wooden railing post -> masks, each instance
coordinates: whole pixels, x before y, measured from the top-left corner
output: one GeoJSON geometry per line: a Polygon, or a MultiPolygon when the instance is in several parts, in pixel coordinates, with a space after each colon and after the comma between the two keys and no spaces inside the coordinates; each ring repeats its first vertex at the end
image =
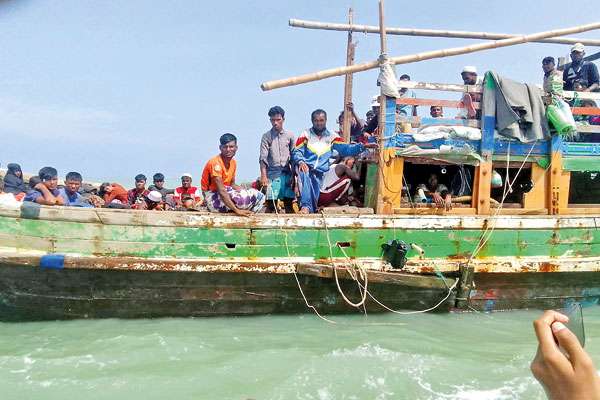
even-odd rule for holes
{"type": "MultiPolygon", "coordinates": [[[[487,107],[482,110],[482,126],[481,153],[482,161],[475,171],[475,182],[474,186],[473,207],[477,210],[477,214],[485,215],[490,213],[491,182],[493,165],[492,158],[494,147],[494,131],[496,123],[495,112],[495,99],[491,96],[491,98],[485,99],[487,107]]],[[[495,89],[495,84],[493,79],[488,72],[483,86],[490,89],[495,89]]]]}
{"type": "Polygon", "coordinates": [[[554,215],[559,214],[561,209],[567,209],[570,185],[570,171],[563,171],[562,152],[563,142],[559,134],[555,134],[550,141],[550,167],[548,171],[548,194],[549,214],[554,215]]]}
{"type": "Polygon", "coordinates": [[[379,126],[379,141],[378,176],[376,211],[379,214],[391,214],[395,205],[399,205],[401,197],[403,166],[403,159],[395,157],[395,151],[389,138],[394,135],[396,126],[396,99],[384,96],[380,96],[380,102],[382,109],[379,115],[385,117],[380,119],[379,126]]]}

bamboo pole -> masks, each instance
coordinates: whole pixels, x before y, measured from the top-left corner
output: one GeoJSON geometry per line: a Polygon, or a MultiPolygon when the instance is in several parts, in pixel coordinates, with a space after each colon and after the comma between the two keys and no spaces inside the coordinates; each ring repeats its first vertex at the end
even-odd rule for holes
{"type": "MultiPolygon", "coordinates": [[[[409,36],[419,36],[434,37],[455,38],[474,39],[497,40],[523,36],[518,34],[461,31],[423,29],[400,28],[386,27],[387,34],[409,36]]],[[[289,26],[294,27],[310,29],[340,31],[350,31],[379,34],[379,27],[368,25],[330,23],[293,19],[289,19],[289,26]]],[[[600,40],[591,39],[567,38],[558,37],[556,38],[551,38],[535,40],[534,42],[572,45],[576,43],[580,43],[590,46],[600,46],[600,40]]]]}
{"type": "MultiPolygon", "coordinates": [[[[442,58],[515,45],[541,39],[566,35],[600,29],[600,22],[599,22],[568,28],[542,32],[506,39],[460,47],[437,50],[389,58],[389,61],[393,64],[405,64],[437,58],[442,58]]],[[[324,70],[304,75],[278,80],[266,82],[261,85],[262,90],[264,91],[301,84],[311,82],[341,75],[369,70],[379,67],[379,61],[375,60],[346,67],[341,67],[324,70]]]]}
{"type": "MultiPolygon", "coordinates": [[[[385,166],[384,153],[385,132],[386,120],[386,99],[381,86],[379,101],[380,105],[378,119],[378,140],[379,144],[378,155],[379,165],[377,171],[377,191],[375,209],[375,211],[378,215],[384,213],[386,206],[383,197],[383,193],[385,185],[385,181],[384,170],[385,166]]],[[[387,56],[387,38],[385,29],[384,12],[384,0],[379,0],[379,16],[380,38],[380,54],[379,63],[382,64],[387,56]]]]}
{"type": "MultiPolygon", "coordinates": [[[[344,93],[344,106],[343,104],[344,115],[342,125],[343,140],[349,144],[351,136],[351,121],[352,115],[348,106],[348,104],[352,102],[352,95],[353,77],[352,73],[345,74],[344,93]]],[[[352,30],[348,30],[346,66],[354,65],[355,47],[352,35],[352,30]]],[[[348,16],[349,24],[352,25],[353,21],[353,9],[349,8],[348,16]]]]}

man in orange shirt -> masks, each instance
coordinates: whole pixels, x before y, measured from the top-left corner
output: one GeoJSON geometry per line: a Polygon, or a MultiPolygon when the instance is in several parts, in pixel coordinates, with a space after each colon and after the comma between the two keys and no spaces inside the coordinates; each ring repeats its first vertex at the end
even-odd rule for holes
{"type": "Polygon", "coordinates": [[[221,136],[220,141],[220,154],[210,159],[205,166],[202,174],[201,187],[205,195],[206,207],[212,212],[226,213],[231,211],[240,216],[247,216],[251,214],[262,210],[265,200],[265,195],[261,192],[255,189],[243,189],[235,184],[236,164],[234,157],[238,149],[237,142],[237,138],[232,134],[228,133],[221,136]]]}

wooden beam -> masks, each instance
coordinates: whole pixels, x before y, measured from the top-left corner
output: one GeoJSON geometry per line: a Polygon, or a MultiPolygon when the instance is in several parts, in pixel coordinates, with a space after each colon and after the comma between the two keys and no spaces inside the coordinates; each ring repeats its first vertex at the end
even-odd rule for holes
{"type": "MultiPolygon", "coordinates": [[[[380,106],[378,118],[378,141],[379,145],[378,154],[378,161],[379,165],[378,172],[376,209],[374,210],[379,214],[391,211],[384,201],[384,190],[386,183],[384,174],[385,154],[385,141],[387,121],[386,119],[388,106],[386,97],[381,89],[379,98],[380,106]]],[[[387,48],[385,28],[384,7],[384,0],[379,0],[379,15],[380,37],[380,52],[379,65],[383,62],[386,57],[387,52],[387,48]]],[[[394,111],[394,132],[395,130],[395,109],[394,111]]]]}
{"type": "MultiPolygon", "coordinates": [[[[351,133],[351,125],[352,115],[348,105],[352,102],[353,74],[349,73],[345,75],[344,92],[344,102],[343,107],[344,111],[344,115],[342,123],[342,128],[343,138],[346,143],[350,143],[351,133]]],[[[352,30],[349,30],[347,40],[347,51],[346,66],[350,66],[354,64],[355,50],[355,44],[353,43],[352,30]]],[[[353,21],[353,9],[349,8],[348,16],[349,24],[352,25],[353,21]]]]}
{"type": "MultiPolygon", "coordinates": [[[[537,40],[600,29],[600,22],[594,23],[567,28],[541,32],[517,37],[461,47],[442,49],[401,56],[388,58],[391,63],[396,65],[416,62],[438,58],[442,58],[472,53],[480,51],[506,47],[529,42],[537,40]]],[[[346,67],[341,67],[329,69],[307,74],[283,79],[266,82],[261,85],[262,90],[264,91],[307,83],[337,76],[378,68],[380,64],[379,60],[375,60],[346,67]]],[[[385,38],[385,29],[380,34],[385,38]]]]}
{"type": "MultiPolygon", "coordinates": [[[[444,100],[434,99],[427,99],[409,98],[401,97],[396,100],[397,104],[416,105],[430,106],[434,105],[439,106],[453,108],[463,108],[464,106],[461,101],[444,100]]],[[[474,102],[473,104],[475,109],[480,109],[481,107],[479,102],[474,102]]]]}
{"type": "MultiPolygon", "coordinates": [[[[462,31],[422,29],[386,27],[386,33],[393,35],[436,37],[474,39],[494,40],[505,39],[522,36],[518,34],[462,31]]],[[[297,19],[289,19],[289,26],[294,27],[310,29],[341,31],[351,31],[363,33],[372,33],[379,34],[379,27],[367,25],[351,24],[328,23],[313,21],[309,21],[297,19]]],[[[566,44],[572,45],[579,42],[585,45],[594,46],[600,46],[600,40],[580,38],[552,38],[535,40],[535,42],[543,43],[566,44]]]]}
{"type": "Polygon", "coordinates": [[[533,187],[529,192],[524,194],[523,199],[523,209],[533,209],[537,208],[542,209],[546,209],[546,214],[548,207],[548,196],[546,195],[547,177],[547,171],[536,163],[531,163],[531,182],[533,183],[533,187]]]}
{"type": "Polygon", "coordinates": [[[572,108],[571,109],[573,114],[578,115],[600,115],[600,108],[596,107],[574,107],[572,108]]]}
{"type": "Polygon", "coordinates": [[[403,88],[425,90],[447,91],[467,93],[483,93],[483,88],[481,84],[475,85],[453,84],[434,83],[398,80],[397,84],[398,88],[403,88]]]}

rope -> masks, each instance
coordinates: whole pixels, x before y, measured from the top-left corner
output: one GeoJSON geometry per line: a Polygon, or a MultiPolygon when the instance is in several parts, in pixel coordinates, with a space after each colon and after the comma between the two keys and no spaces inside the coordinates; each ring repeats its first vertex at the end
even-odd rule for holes
{"type": "MultiPolygon", "coordinates": [[[[277,216],[278,225],[284,236],[284,242],[288,257],[288,259],[291,259],[291,253],[289,248],[288,239],[288,233],[279,222],[279,215],[277,203],[274,194],[271,184],[269,182],[268,189],[270,191],[272,199],[271,200],[273,204],[275,212],[277,216]]],[[[307,307],[312,310],[318,317],[324,321],[333,324],[337,323],[322,316],[314,306],[310,304],[302,289],[296,270],[296,267],[293,267],[293,272],[298,288],[303,299],[307,307]]]]}
{"type": "MultiPolygon", "coordinates": [[[[509,175],[510,151],[510,141],[508,147],[506,165],[507,163],[507,170],[504,185],[503,196],[494,214],[491,219],[493,224],[487,226],[482,234],[478,243],[475,249],[466,264],[469,265],[475,257],[487,243],[492,236],[496,226],[498,216],[503,206],[505,200],[508,195],[513,190],[509,175]]],[[[537,142],[536,140],[532,145],[516,174],[512,182],[515,183],[524,166],[527,162],[537,142]]]]}
{"type": "MultiPolygon", "coordinates": [[[[323,223],[325,228],[328,244],[330,256],[330,260],[333,267],[335,280],[338,291],[347,304],[357,308],[365,304],[367,296],[367,291],[368,281],[367,274],[363,267],[351,261],[351,265],[357,269],[360,273],[365,283],[363,292],[361,298],[360,302],[356,303],[352,302],[345,294],[342,289],[339,280],[337,270],[337,266],[333,260],[333,256],[332,245],[328,227],[324,213],[322,211],[323,223]]],[[[359,286],[359,291],[361,286],[362,286],[351,268],[347,268],[347,270],[353,279],[357,282],[359,286]]],[[[338,245],[338,248],[341,249],[346,258],[350,260],[341,246],[338,245]]]]}

